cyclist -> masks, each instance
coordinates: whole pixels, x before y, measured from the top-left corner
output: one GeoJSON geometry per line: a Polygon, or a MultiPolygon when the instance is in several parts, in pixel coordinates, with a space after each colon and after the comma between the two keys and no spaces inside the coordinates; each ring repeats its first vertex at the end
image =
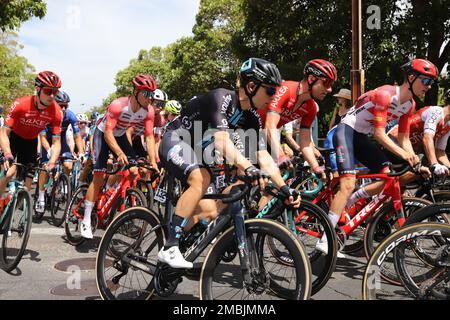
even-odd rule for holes
{"type": "Polygon", "coordinates": [[[178,118],[180,114],[182,109],[182,105],[176,100],[171,100],[167,102],[166,105],[164,109],[166,111],[167,115],[167,123],[169,123],[173,121],[177,118],[178,118]]]}
{"type": "MultiPolygon", "coordinates": [[[[449,175],[450,162],[445,151],[447,146],[448,140],[450,136],[450,89],[444,93],[444,107],[436,106],[431,106],[420,109],[410,120],[410,139],[414,149],[418,153],[424,152],[431,166],[430,167],[436,175],[449,175]]],[[[387,133],[396,141],[398,137],[398,126],[395,126],[387,133]]]]}
{"type": "Polygon", "coordinates": [[[88,178],[89,173],[91,173],[93,167],[92,152],[93,138],[95,130],[99,121],[104,115],[101,115],[97,112],[92,112],[90,119],[91,119],[90,124],[89,131],[86,143],[85,154],[84,158],[83,167],[79,178],[81,183],[86,183],[88,178]]]}
{"type": "MultiPolygon", "coordinates": [[[[404,81],[401,86],[385,85],[362,95],[337,127],[333,139],[340,179],[339,189],[330,205],[329,218],[334,226],[338,223],[340,216],[345,207],[349,208],[359,199],[375,195],[381,191],[384,186],[384,180],[367,185],[354,193],[356,177],[355,172],[355,158],[374,173],[387,173],[388,169],[386,156],[378,146],[369,139],[368,135],[373,135],[376,141],[386,149],[413,166],[419,162],[409,139],[409,121],[415,109],[415,97],[423,97],[437,79],[438,71],[434,64],[424,59],[414,59],[400,67],[404,74],[404,81]],[[399,145],[395,144],[385,133],[386,122],[399,118],[399,132],[398,139],[399,145]]],[[[327,248],[327,240],[325,235],[317,244],[317,249],[326,252],[327,248]]]]}
{"type": "MultiPolygon", "coordinates": [[[[78,127],[76,115],[70,110],[68,110],[70,99],[69,95],[63,91],[59,91],[55,99],[62,110],[63,114],[63,119],[61,127],[61,149],[60,153],[64,159],[63,163],[64,169],[64,173],[69,176],[73,165],[72,161],[73,161],[72,151],[67,140],[67,132],[70,125],[73,129],[75,142],[79,150],[81,150],[79,154],[83,154],[83,146],[78,127]]],[[[40,136],[41,146],[40,163],[45,169],[53,151],[53,147],[50,143],[52,136],[52,127],[47,125],[47,128],[41,131],[40,136]]],[[[45,185],[48,180],[48,172],[40,171],[38,181],[39,195],[38,200],[35,205],[35,209],[37,213],[43,213],[45,210],[45,185]]]]}
{"type": "Polygon", "coordinates": [[[155,122],[154,131],[156,147],[156,155],[157,163],[159,163],[159,156],[158,152],[161,141],[162,131],[165,125],[166,125],[166,121],[164,117],[164,108],[168,100],[168,96],[167,93],[159,89],[155,89],[155,98],[153,106],[155,110],[155,122]]]}
{"type": "MultiPolygon", "coordinates": [[[[61,85],[61,80],[56,74],[50,71],[44,71],[39,73],[35,79],[36,94],[32,96],[21,97],[15,101],[10,109],[0,134],[0,139],[1,147],[4,153],[5,160],[4,165],[7,175],[0,179],[0,194],[3,194],[7,185],[16,172],[16,166],[9,167],[15,158],[19,164],[36,166],[38,137],[40,132],[49,124],[52,126],[52,138],[53,152],[49,160],[48,167],[49,171],[53,169],[58,158],[61,148],[60,136],[61,132],[62,112],[60,107],[55,100],[61,85]]],[[[27,190],[31,189],[32,181],[34,174],[30,168],[27,173],[19,168],[20,173],[26,174],[25,186],[27,190]]]]}
{"type": "Polygon", "coordinates": [[[279,164],[286,162],[290,162],[280,147],[280,141],[277,129],[290,122],[299,119],[301,128],[300,133],[300,149],[293,150],[297,152],[302,152],[304,158],[310,165],[314,173],[324,176],[324,169],[320,167],[316,159],[317,153],[311,138],[311,128],[319,109],[315,100],[323,100],[327,94],[331,93],[333,84],[337,79],[337,72],[335,66],[331,63],[322,59],[315,59],[310,61],[305,65],[304,72],[304,78],[301,82],[287,81],[283,81],[269,107],[265,110],[257,110],[260,114],[268,136],[269,144],[276,155],[279,164]]]}
{"type": "MultiPolygon", "coordinates": [[[[240,76],[240,87],[238,92],[221,89],[212,90],[204,95],[193,98],[182,110],[180,116],[168,125],[159,150],[161,163],[168,173],[186,183],[188,187],[179,198],[169,229],[168,239],[158,255],[159,261],[164,262],[174,268],[193,268],[192,263],[185,260],[179,249],[179,239],[191,216],[199,211],[203,213],[208,210],[212,213],[216,211],[215,202],[210,200],[201,200],[211,183],[211,178],[208,166],[213,162],[197,156],[194,150],[204,151],[209,149],[212,153],[218,150],[228,163],[232,163],[248,176],[259,181],[264,188],[265,181],[261,178],[261,173],[235,146],[227,130],[240,128],[246,130],[255,129],[258,133],[261,128],[261,121],[256,109],[265,107],[269,104],[281,82],[281,75],[275,65],[262,59],[251,58],[242,65],[240,76]],[[193,141],[200,134],[204,138],[200,141],[193,141]],[[190,136],[191,141],[187,141],[190,136]]],[[[272,179],[277,186],[281,188],[286,195],[290,196],[290,189],[285,185],[277,167],[265,149],[265,141],[259,141],[258,146],[249,146],[255,149],[259,149],[258,160],[263,170],[272,173],[272,179]]],[[[291,195],[288,203],[299,205],[299,199],[295,202],[291,195]]]]}
{"type": "Polygon", "coordinates": [[[108,106],[106,115],[100,120],[94,133],[93,146],[94,177],[87,191],[85,203],[85,211],[83,220],[81,224],[81,234],[84,238],[91,239],[93,238],[91,227],[90,218],[93,207],[100,190],[104,183],[104,173],[107,167],[107,163],[110,151],[116,156],[120,166],[129,163],[128,158],[136,158],[135,152],[127,138],[126,131],[128,128],[133,126],[140,130],[144,128],[146,136],[148,155],[152,164],[156,169],[155,152],[155,144],[153,134],[153,129],[155,114],[153,107],[151,106],[156,88],[156,83],[154,79],[147,75],[137,75],[132,81],[134,89],[131,97],[123,97],[114,101],[108,106]]]}

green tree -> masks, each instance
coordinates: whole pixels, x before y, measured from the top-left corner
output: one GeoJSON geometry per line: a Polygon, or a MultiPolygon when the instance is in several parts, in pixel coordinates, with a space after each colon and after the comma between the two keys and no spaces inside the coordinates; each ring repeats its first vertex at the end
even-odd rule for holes
{"type": "Polygon", "coordinates": [[[0,28],[2,31],[18,29],[20,27],[21,23],[30,19],[33,17],[37,17],[41,19],[45,16],[47,8],[46,7],[46,3],[42,0],[0,0],[0,28]]]}
{"type": "Polygon", "coordinates": [[[34,90],[34,77],[35,79],[34,67],[30,65],[26,59],[18,54],[18,52],[21,46],[17,41],[17,35],[13,33],[4,33],[0,32],[0,104],[9,107],[12,102],[18,97],[32,94],[34,90]]]}
{"type": "MultiPolygon", "coordinates": [[[[253,55],[267,58],[278,65],[285,79],[301,80],[304,63],[313,58],[321,58],[330,59],[339,70],[339,79],[335,85],[336,89],[349,86],[350,78],[352,41],[351,34],[351,1],[312,0],[245,0],[244,5],[245,18],[243,31],[235,33],[232,41],[235,54],[240,58],[253,55]]],[[[424,57],[434,62],[440,70],[450,61],[450,9],[450,0],[404,0],[400,1],[380,0],[375,3],[381,10],[381,29],[368,29],[367,21],[372,15],[366,11],[373,2],[363,1],[363,63],[366,73],[366,81],[365,86],[367,90],[386,83],[403,80],[399,67],[413,57],[424,57]]],[[[324,114],[329,113],[334,106],[334,99],[328,98],[321,103],[320,120],[325,119],[324,114]]],[[[436,104],[438,88],[434,87],[427,96],[425,103],[436,104]]]]}

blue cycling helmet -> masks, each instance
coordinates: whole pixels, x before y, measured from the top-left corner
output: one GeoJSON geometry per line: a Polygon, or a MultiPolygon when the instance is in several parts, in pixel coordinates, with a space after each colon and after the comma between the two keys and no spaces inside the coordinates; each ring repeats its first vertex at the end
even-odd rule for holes
{"type": "Polygon", "coordinates": [[[96,121],[99,116],[99,113],[98,112],[94,112],[91,114],[91,118],[90,116],[91,121],[96,121]]]}
{"type": "Polygon", "coordinates": [[[60,90],[55,98],[55,101],[59,104],[68,104],[70,103],[70,99],[69,95],[65,92],[60,90]]]}

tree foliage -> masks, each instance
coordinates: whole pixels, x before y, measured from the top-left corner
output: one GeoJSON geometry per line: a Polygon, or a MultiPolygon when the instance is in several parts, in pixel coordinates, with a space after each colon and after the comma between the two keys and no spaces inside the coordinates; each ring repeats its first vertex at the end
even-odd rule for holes
{"type": "MultiPolygon", "coordinates": [[[[313,58],[330,59],[337,67],[340,75],[334,90],[350,85],[352,41],[351,18],[351,1],[317,0],[201,0],[192,36],[180,39],[165,48],[153,48],[148,51],[141,51],[137,59],[133,59],[128,67],[118,73],[116,80],[117,91],[115,95],[125,93],[124,88],[129,88],[131,78],[138,72],[147,72],[154,75],[159,81],[160,87],[168,92],[170,96],[185,102],[193,96],[218,87],[234,88],[236,82],[238,67],[243,60],[252,56],[265,58],[276,63],[285,79],[298,80],[302,79],[304,63],[313,58]]],[[[373,13],[367,9],[374,3],[363,0],[363,65],[366,77],[365,89],[369,90],[385,83],[401,82],[403,78],[398,67],[416,56],[426,58],[434,62],[440,70],[450,61],[450,0],[380,0],[375,3],[380,10],[380,28],[371,28],[367,21],[373,19],[373,13]]],[[[335,102],[331,96],[321,103],[321,120],[328,119],[322,115],[331,112],[335,102]]],[[[438,99],[438,88],[434,87],[425,99],[425,104],[435,104],[438,99]]],[[[449,85],[448,78],[440,81],[444,87],[449,85]]],[[[321,123],[323,135],[328,125],[321,123]]]]}
{"type": "Polygon", "coordinates": [[[17,54],[21,47],[17,40],[17,35],[13,33],[4,33],[0,32],[0,104],[9,107],[12,102],[18,97],[26,95],[32,94],[34,89],[34,68],[25,60],[27,59],[17,54]]]}
{"type": "Polygon", "coordinates": [[[0,0],[0,28],[2,31],[19,29],[21,23],[30,19],[33,17],[37,17],[42,19],[46,13],[46,3],[42,0],[0,0]]]}

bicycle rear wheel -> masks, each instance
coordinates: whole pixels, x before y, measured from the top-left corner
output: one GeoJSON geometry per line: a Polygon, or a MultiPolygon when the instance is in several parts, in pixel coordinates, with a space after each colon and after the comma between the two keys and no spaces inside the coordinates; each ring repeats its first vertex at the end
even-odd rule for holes
{"type": "Polygon", "coordinates": [[[17,191],[17,197],[15,203],[9,208],[7,213],[8,215],[2,238],[2,243],[0,255],[1,268],[7,272],[10,272],[15,269],[20,262],[26,248],[29,238],[31,230],[32,221],[31,198],[28,192],[24,190],[17,191]]]}
{"type": "Polygon", "coordinates": [[[108,227],[103,237],[98,250],[96,264],[96,279],[98,290],[102,298],[106,300],[148,300],[154,295],[153,276],[156,269],[158,252],[164,244],[164,228],[157,228],[160,224],[159,220],[153,212],[145,208],[130,208],[121,213],[108,227]]]}
{"type": "Polygon", "coordinates": [[[206,257],[202,268],[199,285],[200,298],[204,300],[218,299],[223,300],[260,300],[291,299],[296,300],[309,299],[311,292],[311,267],[304,247],[291,232],[278,222],[264,219],[253,219],[245,221],[247,240],[247,245],[253,270],[250,275],[253,283],[244,283],[239,256],[237,255],[232,259],[223,262],[223,258],[232,246],[238,251],[235,236],[234,227],[228,228],[213,245],[206,257]],[[269,238],[276,242],[278,249],[285,251],[285,256],[291,259],[290,264],[282,263],[274,257],[268,246],[269,238]]]}

